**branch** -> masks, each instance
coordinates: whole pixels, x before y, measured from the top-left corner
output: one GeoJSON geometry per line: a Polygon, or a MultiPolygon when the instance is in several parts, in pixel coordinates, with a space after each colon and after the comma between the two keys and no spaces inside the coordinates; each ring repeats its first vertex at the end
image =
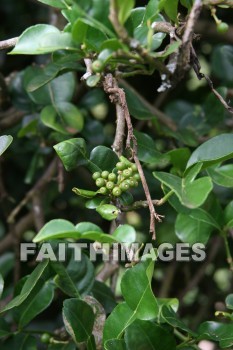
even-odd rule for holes
{"type": "Polygon", "coordinates": [[[8,223],[14,223],[15,219],[15,218],[20,211],[36,194],[41,192],[41,191],[51,180],[57,168],[57,158],[54,158],[54,159],[47,168],[42,176],[37,182],[33,188],[28,192],[24,198],[10,214],[7,219],[8,223]]]}
{"type": "Polygon", "coordinates": [[[211,6],[226,5],[232,8],[233,8],[233,4],[232,0],[204,0],[204,5],[211,6]]]}
{"type": "Polygon", "coordinates": [[[14,38],[2,41],[0,41],[0,50],[11,48],[15,46],[16,45],[19,38],[17,37],[14,38]]]}
{"type": "MultiPolygon", "coordinates": [[[[118,156],[119,158],[122,154],[124,145],[125,129],[125,119],[124,112],[120,105],[116,103],[115,102],[113,97],[112,99],[110,95],[111,102],[115,103],[116,109],[116,131],[114,141],[112,147],[112,148],[118,156]]],[[[108,94],[108,90],[110,86],[111,86],[117,90],[118,86],[116,79],[110,74],[109,74],[105,77],[104,88],[105,90],[108,94]]]]}
{"type": "Polygon", "coordinates": [[[120,88],[113,83],[113,78],[111,74],[108,74],[106,78],[105,77],[104,88],[105,90],[110,96],[111,101],[113,102],[121,108],[125,119],[128,131],[126,143],[126,148],[130,150],[135,163],[138,169],[142,184],[148,204],[150,212],[150,232],[152,235],[152,239],[156,239],[155,224],[155,219],[160,222],[162,216],[156,213],[151,197],[150,193],[144,173],[140,162],[137,155],[137,141],[135,137],[133,132],[133,128],[127,104],[126,99],[125,93],[122,88],[120,88]]]}
{"type": "Polygon", "coordinates": [[[19,111],[14,108],[11,108],[8,110],[0,113],[0,129],[3,130],[7,129],[15,125],[22,119],[25,114],[25,112],[19,111]]]}
{"type": "MultiPolygon", "coordinates": [[[[34,222],[34,217],[32,212],[31,212],[27,214],[23,217],[23,218],[19,220],[14,229],[15,231],[15,235],[16,235],[20,238],[23,233],[28,229],[32,227],[34,222]]],[[[0,242],[0,254],[4,253],[7,250],[12,247],[14,239],[14,236],[12,231],[9,231],[6,235],[0,242]]]]}

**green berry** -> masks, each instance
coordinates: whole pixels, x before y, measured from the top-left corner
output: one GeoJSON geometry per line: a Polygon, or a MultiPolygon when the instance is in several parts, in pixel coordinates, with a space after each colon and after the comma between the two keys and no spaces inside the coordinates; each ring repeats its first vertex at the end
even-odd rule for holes
{"type": "Polygon", "coordinates": [[[106,182],[103,178],[98,178],[96,181],[96,186],[99,187],[104,187],[106,182]]]}
{"type": "Polygon", "coordinates": [[[134,180],[139,181],[140,181],[140,175],[137,173],[133,175],[134,180]]]}
{"type": "Polygon", "coordinates": [[[100,172],[95,172],[92,176],[93,179],[96,180],[101,176],[100,172]]]}
{"type": "Polygon", "coordinates": [[[217,27],[217,31],[222,34],[226,33],[228,31],[229,27],[227,23],[223,22],[222,22],[218,24],[217,27]]]}
{"type": "Polygon", "coordinates": [[[101,177],[104,179],[107,179],[108,178],[109,172],[108,171],[104,171],[101,173],[101,177]]]}
{"type": "Polygon", "coordinates": [[[131,168],[133,172],[137,172],[138,170],[136,164],[132,164],[131,167],[131,168]]]}
{"type": "Polygon", "coordinates": [[[137,183],[139,182],[135,180],[134,183],[134,187],[137,187],[139,183],[137,183]]]}
{"type": "Polygon", "coordinates": [[[99,189],[99,193],[103,194],[104,195],[108,193],[107,188],[106,187],[102,187],[99,189]]]}
{"type": "Polygon", "coordinates": [[[117,186],[115,187],[114,188],[112,192],[113,196],[118,197],[122,194],[122,193],[121,189],[117,186]]]}
{"type": "Polygon", "coordinates": [[[47,343],[47,345],[50,341],[51,337],[48,333],[43,333],[45,334],[42,334],[40,339],[42,343],[47,343]]]}
{"type": "Polygon", "coordinates": [[[93,72],[98,73],[102,72],[104,68],[104,62],[98,59],[94,61],[93,60],[92,67],[93,72]]]}
{"type": "Polygon", "coordinates": [[[108,176],[108,180],[111,181],[115,182],[117,178],[116,174],[112,173],[111,172],[108,176]]]}
{"type": "Polygon", "coordinates": [[[123,191],[127,191],[128,190],[130,186],[128,182],[127,181],[123,181],[120,185],[120,189],[123,191]]]}
{"type": "Polygon", "coordinates": [[[135,187],[135,181],[132,176],[129,180],[129,183],[130,187],[135,187]]]}
{"type": "Polygon", "coordinates": [[[128,166],[126,164],[122,162],[118,162],[116,165],[116,168],[119,170],[123,170],[128,166]]]}
{"type": "Polygon", "coordinates": [[[123,175],[125,178],[129,178],[132,174],[132,169],[130,168],[123,170],[123,175]]]}
{"type": "Polygon", "coordinates": [[[115,185],[114,182],[110,181],[108,181],[106,185],[106,187],[108,190],[112,190],[113,189],[115,185]]]}

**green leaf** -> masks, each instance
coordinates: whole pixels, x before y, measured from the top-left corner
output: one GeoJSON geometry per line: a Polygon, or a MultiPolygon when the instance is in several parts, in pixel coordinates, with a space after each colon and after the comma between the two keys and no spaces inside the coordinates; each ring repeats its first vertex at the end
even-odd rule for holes
{"type": "Polygon", "coordinates": [[[191,154],[189,149],[187,148],[179,148],[170,151],[166,153],[169,157],[172,164],[175,168],[180,170],[182,172],[184,171],[189,158],[191,154]]]}
{"type": "MultiPolygon", "coordinates": [[[[217,99],[215,95],[211,92],[204,102],[204,106],[203,107],[205,114],[205,119],[207,120],[208,124],[214,127],[215,127],[224,121],[225,115],[225,108],[223,104],[217,99]]],[[[227,88],[225,87],[221,87],[217,89],[217,91],[225,100],[227,96],[227,88]]]]}
{"type": "Polygon", "coordinates": [[[150,321],[136,320],[125,330],[125,338],[126,344],[128,349],[133,349],[138,350],[142,349],[153,350],[176,350],[176,342],[174,336],[161,326],[150,321]]]}
{"type": "Polygon", "coordinates": [[[172,21],[177,22],[178,18],[177,20],[178,4],[179,0],[173,0],[172,2],[169,0],[165,0],[163,7],[166,14],[172,21]]]}
{"type": "Polygon", "coordinates": [[[105,342],[105,349],[108,350],[127,350],[126,345],[124,341],[125,340],[113,339],[111,340],[109,340],[105,342]]]}
{"type": "Polygon", "coordinates": [[[91,20],[87,18],[78,18],[76,22],[73,24],[72,29],[72,37],[74,41],[75,42],[79,44],[85,44],[89,50],[90,49],[99,52],[101,46],[104,41],[108,38],[105,31],[105,26],[104,29],[100,22],[93,21],[93,19],[91,20]]]}
{"type": "Polygon", "coordinates": [[[1,350],[6,350],[10,349],[15,350],[36,350],[38,349],[37,344],[37,340],[35,337],[28,334],[18,333],[15,334],[7,339],[2,345],[1,343],[1,350]]]}
{"type": "Polygon", "coordinates": [[[54,146],[54,148],[64,165],[67,171],[69,171],[75,168],[80,165],[87,165],[89,160],[87,155],[86,144],[84,139],[80,138],[73,138],[75,139],[70,139],[66,141],[61,142],[58,144],[54,146]]]}
{"type": "Polygon", "coordinates": [[[233,74],[233,50],[232,46],[228,45],[219,45],[214,48],[212,56],[212,68],[214,75],[218,77],[221,80],[231,85],[232,87],[232,80],[231,78],[233,74]]]}
{"type": "Polygon", "coordinates": [[[43,24],[39,24],[34,26],[27,28],[20,36],[16,45],[10,54],[18,54],[33,55],[50,53],[59,50],[75,50],[76,48],[72,42],[72,38],[70,33],[64,33],[60,32],[57,28],[51,25],[43,24]]]}
{"type": "Polygon", "coordinates": [[[117,0],[118,12],[118,16],[119,22],[123,25],[126,21],[130,15],[132,9],[134,8],[135,4],[135,0],[126,0],[128,1],[122,0],[117,0]]]}
{"type": "Polygon", "coordinates": [[[67,270],[61,262],[52,262],[51,265],[57,275],[55,276],[54,281],[57,287],[61,289],[63,292],[71,297],[81,298],[79,292],[67,270]]]}
{"type": "Polygon", "coordinates": [[[79,196],[86,198],[90,198],[89,199],[94,197],[99,193],[97,192],[91,191],[75,188],[73,188],[72,191],[79,196]]]}
{"type": "Polygon", "coordinates": [[[76,231],[76,229],[74,225],[70,222],[66,220],[62,219],[53,219],[44,225],[43,227],[35,237],[33,240],[34,243],[36,243],[53,238],[53,239],[58,238],[78,238],[80,237],[80,233],[76,231]]]}
{"type": "Polygon", "coordinates": [[[21,314],[19,322],[19,328],[23,328],[32,320],[38,315],[46,309],[51,303],[53,299],[54,295],[54,286],[50,283],[52,282],[46,282],[42,287],[38,293],[32,298],[30,298],[26,299],[24,303],[20,306],[21,312],[21,314]]]}
{"type": "Polygon", "coordinates": [[[91,306],[90,306],[85,302],[79,299],[71,298],[73,299],[68,299],[64,301],[63,308],[63,319],[65,327],[67,331],[75,342],[76,343],[89,341],[91,337],[95,317],[91,306]]]}
{"type": "Polygon", "coordinates": [[[106,321],[104,329],[104,343],[109,340],[117,339],[121,338],[126,328],[137,318],[147,320],[157,318],[159,307],[151,288],[151,283],[154,267],[154,262],[150,259],[146,260],[141,262],[134,267],[126,271],[121,282],[121,288],[123,296],[126,302],[119,304],[112,312],[106,321]]]}
{"type": "Polygon", "coordinates": [[[123,87],[126,95],[127,103],[129,110],[130,114],[135,118],[141,120],[148,120],[154,118],[155,116],[148,107],[148,105],[147,107],[142,99],[141,100],[138,94],[135,94],[134,89],[128,86],[126,88],[126,86],[122,84],[123,87]]]}
{"type": "MultiPolygon", "coordinates": [[[[158,313],[158,303],[152,291],[151,286],[151,280],[153,275],[154,267],[154,262],[150,259],[148,259],[138,264],[133,268],[126,271],[122,278],[121,284],[121,288],[122,294],[129,307],[131,308],[139,319],[148,320],[152,319],[156,317],[158,313]]],[[[130,319],[129,322],[130,325],[130,319]]]]}
{"type": "Polygon", "coordinates": [[[13,140],[13,137],[10,135],[3,135],[5,136],[0,136],[0,156],[5,152],[8,147],[9,147],[13,140]]]}
{"type": "Polygon", "coordinates": [[[58,115],[61,119],[61,124],[64,124],[66,130],[70,133],[75,133],[80,132],[83,128],[84,124],[84,120],[83,116],[80,111],[76,106],[71,103],[65,102],[61,102],[57,104],[56,105],[56,110],[58,114],[58,115]]]}
{"type": "Polygon", "coordinates": [[[233,310],[233,294],[229,294],[226,298],[225,300],[226,306],[227,308],[233,310]]]}
{"type": "Polygon", "coordinates": [[[55,262],[52,266],[58,275],[56,276],[54,281],[59,288],[66,294],[80,299],[80,295],[84,295],[90,292],[93,286],[95,276],[94,267],[92,263],[85,253],[83,253],[81,247],[74,245],[76,246],[71,249],[68,247],[66,254],[67,254],[66,262],[64,264],[55,262]]]}
{"type": "Polygon", "coordinates": [[[72,99],[75,89],[75,78],[73,73],[69,72],[62,75],[48,82],[48,84],[42,86],[35,91],[30,91],[31,85],[34,80],[43,77],[43,69],[38,67],[29,67],[24,71],[23,82],[24,87],[27,91],[28,95],[32,101],[36,104],[41,105],[53,105],[55,108],[58,103],[64,102],[68,102],[72,99]]]}
{"type": "Polygon", "coordinates": [[[208,168],[207,172],[210,177],[212,178],[213,182],[221,186],[229,188],[233,187],[233,164],[228,164],[220,167],[218,166],[208,168]]]}
{"type": "Polygon", "coordinates": [[[233,201],[231,201],[226,207],[224,211],[224,222],[227,227],[228,228],[232,228],[233,226],[233,201]]]}
{"type": "MultiPolygon", "coordinates": [[[[92,151],[90,155],[90,161],[95,164],[95,168],[92,170],[96,171],[96,167],[98,167],[98,170],[105,170],[112,171],[118,161],[119,161],[117,156],[116,153],[111,150],[111,149],[104,146],[96,146],[92,151]]],[[[91,164],[90,163],[89,166],[91,170],[92,168],[91,164]]]]}
{"type": "Polygon", "coordinates": [[[189,177],[189,181],[182,179],[175,175],[163,172],[153,172],[154,177],[156,178],[172,190],[173,190],[176,195],[179,199],[181,203],[185,206],[189,208],[196,208],[200,206],[204,203],[207,198],[213,187],[211,180],[209,177],[200,178],[194,181],[190,182],[193,178],[194,175],[189,177]]]}
{"type": "Polygon", "coordinates": [[[131,309],[125,302],[118,304],[107,319],[105,323],[103,336],[104,344],[107,344],[107,341],[115,339],[120,339],[128,325],[132,323],[136,318],[136,312],[131,309]]]}
{"type": "Polygon", "coordinates": [[[91,76],[87,78],[86,82],[88,86],[93,88],[94,87],[98,84],[101,78],[101,75],[91,75],[91,76]]]}
{"type": "Polygon", "coordinates": [[[128,243],[132,243],[136,241],[136,232],[134,228],[132,226],[128,225],[121,225],[113,232],[112,236],[119,242],[128,243]]]}
{"type": "Polygon", "coordinates": [[[39,264],[30,275],[26,281],[21,291],[20,295],[17,296],[6,305],[0,312],[1,313],[5,312],[16,307],[20,305],[26,300],[37,284],[40,280],[45,271],[47,267],[49,262],[48,260],[45,260],[39,264]]]}
{"type": "Polygon", "coordinates": [[[3,292],[4,286],[4,280],[1,274],[0,275],[0,300],[3,292]]]}
{"type": "Polygon", "coordinates": [[[159,152],[156,150],[156,146],[154,141],[153,140],[150,136],[146,134],[141,132],[135,131],[134,133],[136,137],[138,146],[138,156],[139,160],[140,160],[147,163],[158,164],[163,160],[163,155],[159,152]]]}
{"type": "Polygon", "coordinates": [[[28,92],[32,92],[43,86],[47,84],[57,77],[59,75],[68,71],[76,70],[81,71],[85,70],[84,69],[78,62],[82,57],[82,55],[78,53],[72,53],[70,54],[66,53],[66,55],[61,54],[57,59],[54,58],[53,62],[50,63],[44,67],[40,69],[40,73],[38,72],[35,77],[31,79],[31,80],[27,86],[27,90],[28,92]]]}
{"type": "Polygon", "coordinates": [[[200,220],[197,215],[195,219],[189,215],[185,215],[187,214],[179,213],[176,219],[175,226],[175,232],[178,238],[183,242],[191,244],[197,243],[201,243],[205,244],[208,242],[210,235],[213,230],[213,225],[210,224],[205,221],[201,220],[200,220]]]}
{"type": "Polygon", "coordinates": [[[186,168],[186,172],[195,164],[200,162],[204,164],[202,168],[206,168],[217,163],[220,163],[224,161],[233,157],[233,134],[221,134],[207,141],[197,148],[192,154],[189,160],[186,168]]]}
{"type": "Polygon", "coordinates": [[[114,295],[110,288],[106,284],[99,281],[95,281],[91,292],[92,292],[93,296],[99,301],[104,308],[107,315],[108,314],[112,312],[112,310],[117,306],[114,295]]]}
{"type": "Polygon", "coordinates": [[[161,315],[163,320],[170,325],[175,328],[178,328],[186,332],[194,337],[198,336],[197,335],[197,334],[187,327],[178,317],[174,311],[171,307],[163,306],[161,311],[161,315]]]}
{"type": "Polygon", "coordinates": [[[103,204],[105,205],[100,205],[100,206],[96,208],[96,211],[105,219],[110,221],[116,219],[118,217],[119,213],[120,212],[116,206],[109,204],[103,204]]]}
{"type": "Polygon", "coordinates": [[[67,8],[68,6],[66,2],[66,0],[37,0],[40,2],[45,4],[56,8],[63,9],[67,8]]]}
{"type": "Polygon", "coordinates": [[[198,330],[199,336],[200,334],[199,339],[209,339],[219,343],[220,347],[222,348],[226,348],[232,346],[233,346],[233,323],[229,324],[225,324],[217,322],[204,322],[199,326],[198,330]]]}
{"type": "Polygon", "coordinates": [[[98,226],[97,225],[92,223],[93,222],[80,222],[82,223],[78,223],[76,226],[77,231],[78,231],[82,234],[86,232],[88,232],[93,231],[102,233],[102,229],[98,226]]]}

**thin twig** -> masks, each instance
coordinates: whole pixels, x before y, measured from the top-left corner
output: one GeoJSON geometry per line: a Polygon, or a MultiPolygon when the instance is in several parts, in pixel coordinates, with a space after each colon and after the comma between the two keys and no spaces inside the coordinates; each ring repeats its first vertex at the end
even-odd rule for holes
{"type": "Polygon", "coordinates": [[[133,127],[126,100],[125,92],[120,88],[113,83],[113,78],[110,73],[105,79],[104,88],[107,93],[110,94],[110,98],[112,102],[119,105],[122,110],[126,123],[128,131],[126,143],[126,148],[130,150],[135,163],[138,169],[142,184],[148,204],[150,212],[150,232],[152,235],[152,239],[156,239],[155,224],[155,219],[160,222],[162,216],[156,213],[151,197],[147,182],[140,162],[137,155],[137,141],[134,135],[133,131],[133,127]]]}
{"type": "Polygon", "coordinates": [[[10,214],[7,219],[8,223],[14,223],[15,219],[15,218],[20,211],[35,195],[35,194],[40,192],[51,180],[56,170],[57,166],[57,158],[55,158],[50,164],[42,176],[37,182],[33,188],[26,194],[24,198],[10,214]]]}
{"type": "Polygon", "coordinates": [[[18,39],[18,37],[14,37],[16,38],[9,39],[2,41],[0,41],[0,50],[6,49],[14,47],[17,43],[18,39]]]}
{"type": "Polygon", "coordinates": [[[210,6],[225,5],[229,6],[229,7],[233,8],[233,4],[232,0],[204,0],[204,5],[210,6]]]}
{"type": "Polygon", "coordinates": [[[35,193],[32,199],[32,209],[34,217],[35,227],[38,232],[44,225],[45,224],[43,207],[41,197],[41,196],[38,192],[36,193],[35,193]]]}

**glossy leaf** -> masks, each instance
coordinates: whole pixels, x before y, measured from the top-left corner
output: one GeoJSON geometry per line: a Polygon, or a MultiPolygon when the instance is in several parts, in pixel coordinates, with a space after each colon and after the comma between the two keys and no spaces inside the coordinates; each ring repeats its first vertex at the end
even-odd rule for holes
{"type": "Polygon", "coordinates": [[[143,348],[150,350],[176,350],[176,342],[174,336],[161,326],[150,321],[136,320],[125,330],[125,341],[128,349],[132,349],[139,350],[143,348]]]}
{"type": "Polygon", "coordinates": [[[148,135],[147,134],[136,131],[134,133],[137,139],[138,149],[138,156],[139,160],[140,160],[147,163],[153,163],[157,164],[162,162],[163,158],[162,154],[156,150],[156,146],[155,143],[152,138],[148,135]]]}
{"type": "Polygon", "coordinates": [[[99,281],[95,281],[92,289],[92,293],[93,295],[103,306],[107,315],[108,314],[117,306],[114,295],[112,291],[106,284],[99,281]]]}
{"type": "Polygon", "coordinates": [[[127,270],[123,276],[121,283],[121,288],[123,296],[125,300],[128,305],[134,312],[139,319],[148,320],[152,319],[156,317],[158,313],[158,303],[152,291],[151,286],[151,281],[154,269],[154,262],[150,259],[148,259],[136,265],[134,268],[127,270]]]}
{"type": "Polygon", "coordinates": [[[74,225],[70,222],[66,220],[62,219],[55,219],[50,221],[46,224],[44,226],[39,232],[33,240],[33,242],[37,243],[46,240],[58,238],[78,238],[80,237],[80,233],[76,231],[76,229],[74,225]]]}
{"type": "Polygon", "coordinates": [[[66,0],[37,0],[40,2],[53,7],[60,8],[60,9],[67,8],[68,6],[66,2],[66,0]]]}
{"type": "Polygon", "coordinates": [[[13,137],[10,135],[3,135],[5,136],[0,136],[0,156],[5,152],[8,147],[9,147],[13,140],[13,137]]]}
{"type": "MultiPolygon", "coordinates": [[[[90,161],[96,165],[94,166],[99,168],[98,169],[111,171],[115,166],[118,161],[118,157],[117,157],[115,152],[113,152],[110,148],[103,146],[96,146],[92,151],[90,155],[90,161]]],[[[91,168],[91,163],[90,166],[91,168]]]]}
{"type": "Polygon", "coordinates": [[[233,50],[232,46],[228,45],[220,45],[215,47],[212,56],[212,66],[213,72],[217,77],[226,82],[232,84],[231,75],[232,77],[233,71],[233,50]]]}
{"type": "Polygon", "coordinates": [[[226,307],[229,309],[233,310],[233,294],[229,294],[226,298],[225,303],[226,303],[226,307]]]}
{"type": "Polygon", "coordinates": [[[80,165],[87,165],[88,163],[88,157],[87,153],[85,140],[81,138],[73,138],[75,139],[70,139],[59,143],[59,144],[55,145],[54,148],[64,165],[67,171],[69,171],[75,168],[80,165]]]}
{"type": "Polygon", "coordinates": [[[164,306],[161,311],[161,315],[164,321],[172,326],[172,327],[181,329],[194,337],[195,337],[198,335],[186,326],[184,322],[179,319],[177,315],[172,309],[171,307],[164,306]]]}
{"type": "Polygon", "coordinates": [[[224,211],[224,221],[225,225],[229,228],[232,228],[233,226],[233,201],[231,201],[226,207],[224,211]]]}
{"type": "Polygon", "coordinates": [[[22,304],[27,298],[40,280],[45,271],[47,267],[49,262],[48,260],[45,260],[39,264],[30,275],[27,279],[21,291],[20,295],[17,296],[6,305],[0,312],[1,313],[5,312],[18,306],[22,304]]]}
{"type": "Polygon", "coordinates": [[[108,340],[105,344],[105,349],[108,350],[127,350],[126,345],[124,340],[114,339],[112,340],[108,340]]]}
{"type": "Polygon", "coordinates": [[[134,8],[135,2],[134,0],[130,0],[126,1],[122,0],[117,0],[118,10],[118,14],[119,22],[123,25],[127,19],[130,15],[131,10],[134,8]]]}
{"type": "Polygon", "coordinates": [[[47,308],[51,303],[53,299],[54,295],[54,286],[50,283],[52,282],[46,282],[42,287],[38,293],[32,298],[27,298],[20,308],[21,310],[21,314],[19,322],[19,328],[23,328],[24,327],[39,314],[47,308]]]}
{"type": "Polygon", "coordinates": [[[189,215],[179,213],[176,219],[175,226],[175,232],[178,238],[183,242],[193,244],[199,242],[205,244],[207,243],[211,233],[213,230],[213,226],[209,223],[203,222],[205,221],[198,220],[198,216],[197,218],[190,217],[189,215]]]}
{"type": "Polygon", "coordinates": [[[233,164],[228,164],[220,167],[211,167],[207,169],[208,175],[210,176],[214,183],[215,183],[221,186],[229,188],[233,187],[233,164]]]}
{"type": "Polygon", "coordinates": [[[10,54],[18,54],[33,55],[50,53],[59,50],[71,50],[76,48],[72,42],[72,38],[70,33],[64,33],[60,32],[57,28],[51,25],[43,24],[39,24],[32,27],[27,28],[20,36],[16,45],[10,54]]]}
{"type": "Polygon", "coordinates": [[[101,205],[95,209],[97,210],[96,211],[105,219],[110,221],[116,219],[118,217],[119,213],[119,212],[118,208],[113,205],[109,204],[103,204],[105,205],[101,205]]]}
{"type": "Polygon", "coordinates": [[[192,154],[187,164],[186,171],[195,164],[200,162],[203,163],[203,168],[207,168],[207,167],[217,163],[220,163],[225,160],[229,159],[233,157],[233,134],[221,134],[207,141],[197,148],[192,154]]]}
{"type": "Polygon", "coordinates": [[[112,236],[116,239],[118,240],[118,242],[132,243],[136,241],[136,232],[134,228],[132,226],[128,225],[121,225],[113,232],[112,236]]]}
{"type": "Polygon", "coordinates": [[[52,262],[51,265],[57,275],[55,276],[54,281],[57,287],[61,289],[63,292],[71,297],[81,298],[78,290],[64,265],[60,262],[52,262]]]}
{"type": "Polygon", "coordinates": [[[199,339],[209,339],[218,342],[221,348],[226,348],[232,346],[233,346],[233,324],[225,324],[217,322],[205,322],[200,325],[198,329],[198,333],[200,334],[199,339]]]}
{"type": "Polygon", "coordinates": [[[91,191],[75,188],[72,189],[72,190],[76,195],[86,198],[93,198],[99,193],[97,192],[91,191]]]}
{"type": "Polygon", "coordinates": [[[95,317],[92,308],[85,302],[79,299],[72,298],[74,299],[68,299],[64,301],[63,312],[63,320],[67,331],[71,336],[75,343],[84,342],[88,341],[91,337],[94,323],[94,319],[95,317]]]}
{"type": "Polygon", "coordinates": [[[127,304],[128,303],[123,302],[123,303],[118,304],[107,319],[105,323],[103,337],[104,345],[108,340],[119,339],[120,339],[128,325],[132,323],[136,318],[136,312],[131,309],[127,304]]]}
{"type": "Polygon", "coordinates": [[[209,177],[205,177],[199,178],[195,181],[191,181],[193,177],[190,177],[189,181],[182,179],[175,175],[163,172],[154,172],[153,175],[160,181],[172,190],[173,190],[176,195],[179,199],[181,203],[185,206],[189,208],[195,208],[199,207],[204,203],[207,198],[213,187],[212,181],[209,177]]]}

